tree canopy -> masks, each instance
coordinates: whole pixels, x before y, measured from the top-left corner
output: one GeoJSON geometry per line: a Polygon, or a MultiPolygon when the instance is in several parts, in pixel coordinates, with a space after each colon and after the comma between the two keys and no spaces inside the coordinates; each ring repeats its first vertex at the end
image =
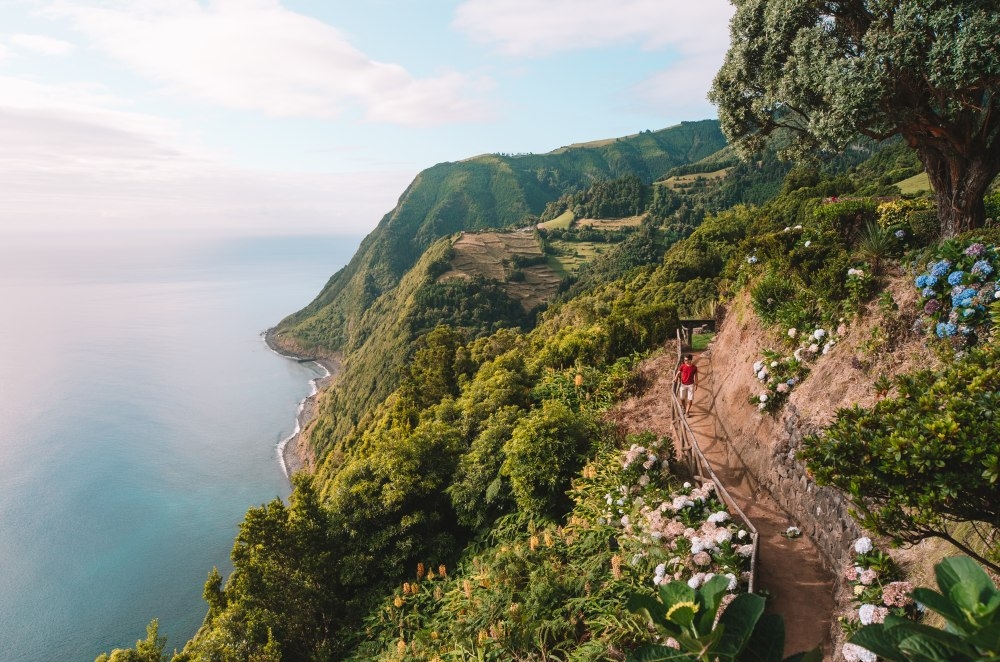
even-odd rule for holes
{"type": "Polygon", "coordinates": [[[819,148],[841,149],[859,134],[880,140],[898,134],[917,152],[935,190],[942,233],[945,238],[984,224],[983,195],[1000,169],[1000,53],[996,47],[996,35],[1000,33],[1000,15],[993,0],[734,0],[737,10],[731,24],[732,42],[724,63],[713,83],[709,98],[718,105],[723,130],[745,156],[759,150],[776,131],[787,129],[792,138],[786,151],[792,156],[819,148]]]}

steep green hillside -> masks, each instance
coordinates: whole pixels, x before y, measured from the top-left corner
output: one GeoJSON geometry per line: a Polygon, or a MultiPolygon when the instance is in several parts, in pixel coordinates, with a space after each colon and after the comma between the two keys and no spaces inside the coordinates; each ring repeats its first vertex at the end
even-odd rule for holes
{"type": "Polygon", "coordinates": [[[420,173],[400,198],[397,205],[365,240],[350,263],[335,275],[310,306],[280,322],[275,339],[287,348],[312,353],[349,352],[359,348],[372,331],[363,324],[363,314],[380,295],[390,292],[426,249],[437,239],[461,230],[510,227],[529,223],[552,201],[571,190],[582,189],[597,181],[634,175],[648,184],[674,167],[703,158],[719,150],[725,143],[716,121],[706,120],[590,145],[565,147],[544,155],[483,155],[459,162],[438,164],[420,173]]]}

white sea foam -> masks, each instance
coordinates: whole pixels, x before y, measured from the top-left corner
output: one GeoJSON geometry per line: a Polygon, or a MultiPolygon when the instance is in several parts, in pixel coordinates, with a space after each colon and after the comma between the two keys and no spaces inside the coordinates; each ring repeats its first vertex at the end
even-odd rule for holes
{"type": "MultiPolygon", "coordinates": [[[[307,401],[318,393],[320,381],[327,378],[332,374],[319,360],[310,362],[321,369],[324,374],[309,380],[310,390],[309,395],[298,403],[295,418],[295,426],[292,433],[278,442],[276,449],[279,464],[286,479],[291,479],[289,469],[285,460],[285,450],[288,444],[300,434],[302,428],[301,423],[302,414],[305,409],[307,401]]],[[[302,362],[296,357],[285,354],[277,350],[266,342],[266,331],[260,334],[261,339],[265,342],[269,350],[281,357],[298,362],[302,362]]]]}

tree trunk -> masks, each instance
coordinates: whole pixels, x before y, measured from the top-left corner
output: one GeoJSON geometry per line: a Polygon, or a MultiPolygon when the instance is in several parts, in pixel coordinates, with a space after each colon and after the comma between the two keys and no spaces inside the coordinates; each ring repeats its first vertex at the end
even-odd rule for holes
{"type": "Polygon", "coordinates": [[[961,233],[983,226],[985,219],[984,196],[989,186],[1000,170],[1000,154],[992,153],[987,149],[964,149],[965,154],[959,154],[954,150],[926,143],[914,145],[924,166],[936,197],[942,239],[951,238],[961,233]]]}

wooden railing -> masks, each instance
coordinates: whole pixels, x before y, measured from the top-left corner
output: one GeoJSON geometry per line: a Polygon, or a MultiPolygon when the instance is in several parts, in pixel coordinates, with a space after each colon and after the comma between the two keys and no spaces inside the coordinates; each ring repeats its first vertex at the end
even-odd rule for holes
{"type": "MultiPolygon", "coordinates": [[[[753,592],[755,588],[758,557],[758,534],[757,530],[718,478],[700,447],[696,436],[689,425],[677,394],[676,383],[671,390],[672,416],[676,438],[679,442],[680,458],[686,465],[692,476],[703,481],[707,478],[714,484],[716,493],[730,511],[739,517],[750,534],[752,547],[749,585],[748,591],[753,592]]],[[[682,351],[681,332],[677,332],[677,367],[681,364],[682,351]]]]}

